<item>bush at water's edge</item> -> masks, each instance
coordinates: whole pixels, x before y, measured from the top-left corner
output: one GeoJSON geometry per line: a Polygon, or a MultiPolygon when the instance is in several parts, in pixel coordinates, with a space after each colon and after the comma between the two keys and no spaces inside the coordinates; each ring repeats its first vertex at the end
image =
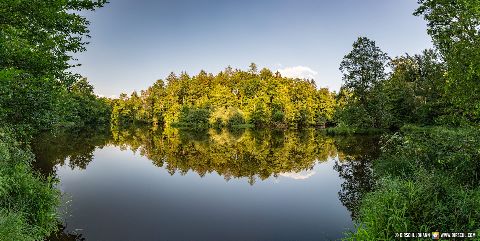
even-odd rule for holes
{"type": "Polygon", "coordinates": [[[404,128],[400,132],[384,138],[381,157],[374,162],[374,172],[378,179],[375,191],[366,195],[361,204],[357,230],[347,235],[347,240],[387,240],[394,239],[395,233],[404,232],[477,232],[476,240],[480,240],[479,234],[480,220],[480,164],[480,130],[473,128],[454,128],[435,127],[423,128],[411,126],[404,128]]]}
{"type": "Polygon", "coordinates": [[[34,156],[28,147],[22,147],[12,137],[9,131],[0,129],[0,241],[6,241],[41,240],[56,230],[58,225],[57,208],[60,201],[60,192],[54,186],[55,180],[50,178],[44,178],[33,171],[31,166],[34,156]]]}

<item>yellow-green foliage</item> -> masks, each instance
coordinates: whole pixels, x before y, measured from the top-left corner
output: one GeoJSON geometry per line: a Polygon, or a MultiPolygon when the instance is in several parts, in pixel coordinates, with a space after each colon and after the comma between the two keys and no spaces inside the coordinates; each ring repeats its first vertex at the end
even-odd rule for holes
{"type": "Polygon", "coordinates": [[[216,75],[201,71],[198,75],[192,76],[182,72],[179,77],[172,73],[166,79],[166,86],[161,79],[139,95],[135,92],[130,96],[123,94],[113,102],[112,124],[119,124],[139,122],[162,124],[168,126],[179,121],[184,108],[191,109],[210,109],[209,125],[221,126],[238,125],[248,123],[260,126],[280,125],[297,127],[323,125],[332,120],[335,107],[335,96],[326,89],[317,89],[313,80],[292,79],[283,77],[278,73],[274,74],[269,69],[262,69],[259,73],[255,70],[244,71],[236,69],[227,68],[216,75]]]}
{"type": "Polygon", "coordinates": [[[227,179],[247,177],[252,184],[257,178],[263,179],[286,172],[298,172],[311,169],[317,161],[324,161],[333,156],[337,155],[334,139],[311,129],[302,132],[288,131],[252,130],[242,130],[238,132],[232,132],[225,130],[211,129],[204,132],[195,132],[170,128],[164,129],[163,133],[154,132],[141,128],[135,129],[117,129],[113,133],[113,144],[132,149],[149,158],[155,165],[164,166],[171,173],[186,173],[192,170],[202,176],[211,172],[215,172],[223,176],[227,179]]]}
{"type": "Polygon", "coordinates": [[[240,110],[234,107],[223,108],[221,107],[222,108],[218,108],[210,115],[209,122],[211,126],[220,127],[228,126],[233,125],[238,125],[243,124],[245,123],[244,118],[245,114],[240,110]]]}

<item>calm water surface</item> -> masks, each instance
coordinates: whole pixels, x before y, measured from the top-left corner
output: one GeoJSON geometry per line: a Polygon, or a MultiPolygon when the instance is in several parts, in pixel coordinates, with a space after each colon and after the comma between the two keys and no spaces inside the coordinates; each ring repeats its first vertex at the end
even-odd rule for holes
{"type": "Polygon", "coordinates": [[[174,129],[159,131],[133,129],[107,131],[103,133],[67,133],[55,136],[47,135],[38,138],[34,147],[37,157],[36,167],[46,174],[56,175],[61,182],[57,185],[64,195],[64,204],[61,209],[63,224],[59,233],[51,237],[51,240],[333,240],[341,238],[344,232],[353,228],[352,217],[356,216],[356,207],[362,194],[371,188],[370,160],[377,155],[377,137],[329,137],[317,131],[309,130],[301,132],[283,131],[248,131],[232,133],[227,131],[211,130],[203,132],[182,132],[174,129]]]}

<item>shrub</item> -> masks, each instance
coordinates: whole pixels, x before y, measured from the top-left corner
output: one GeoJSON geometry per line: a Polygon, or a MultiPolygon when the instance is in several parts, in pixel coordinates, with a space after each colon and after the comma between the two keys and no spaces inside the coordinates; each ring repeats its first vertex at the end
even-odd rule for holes
{"type": "Polygon", "coordinates": [[[365,108],[355,103],[353,103],[348,105],[343,108],[338,109],[335,114],[335,119],[338,124],[354,128],[371,128],[374,124],[373,117],[371,117],[365,108]]]}
{"type": "Polygon", "coordinates": [[[208,109],[198,108],[193,108],[183,107],[181,111],[178,123],[176,123],[177,126],[186,128],[197,129],[203,129],[208,128],[209,124],[210,111],[208,109]]]}
{"type": "Polygon", "coordinates": [[[378,190],[366,195],[360,209],[360,218],[361,222],[356,233],[351,233],[348,239],[359,240],[387,240],[394,239],[395,232],[422,232],[429,233],[433,231],[450,232],[474,232],[480,226],[480,188],[471,190],[458,185],[453,178],[423,171],[416,173],[414,180],[406,180],[395,178],[386,178],[381,180],[378,190]]]}
{"type": "Polygon", "coordinates": [[[285,116],[284,112],[280,110],[278,110],[274,112],[272,116],[272,121],[277,124],[280,124],[284,122],[285,116]]]}
{"type": "Polygon", "coordinates": [[[235,112],[229,117],[228,122],[228,127],[232,128],[233,127],[246,124],[245,123],[245,119],[241,113],[239,112],[235,112]]]}
{"type": "Polygon", "coordinates": [[[384,240],[393,239],[395,232],[430,232],[434,231],[447,232],[478,232],[480,225],[480,180],[478,174],[480,170],[480,131],[475,128],[457,128],[404,126],[400,132],[385,137],[382,141],[382,154],[374,163],[374,172],[379,181],[375,191],[366,195],[361,202],[359,220],[360,224],[356,232],[349,235],[347,239],[362,240],[384,240]]]}
{"type": "Polygon", "coordinates": [[[242,128],[247,126],[246,123],[243,112],[238,109],[233,107],[225,108],[221,107],[223,108],[218,108],[211,114],[209,122],[211,126],[218,128],[226,127],[231,128],[242,128]]]}
{"type": "Polygon", "coordinates": [[[458,179],[462,185],[477,186],[480,184],[480,178],[477,173],[480,173],[480,131],[475,128],[455,128],[435,127],[429,128],[410,126],[403,127],[401,133],[397,133],[384,139],[383,144],[383,153],[380,159],[376,161],[375,168],[378,173],[382,176],[389,175],[407,179],[411,177],[411,173],[419,168],[423,168],[429,171],[441,171],[458,179]]]}
{"type": "Polygon", "coordinates": [[[14,141],[10,134],[0,130],[0,240],[38,240],[42,239],[57,229],[57,216],[56,209],[59,203],[59,191],[53,187],[55,182],[52,178],[45,179],[34,173],[29,163],[33,160],[33,154],[28,150],[23,150],[16,141],[14,141]]]}

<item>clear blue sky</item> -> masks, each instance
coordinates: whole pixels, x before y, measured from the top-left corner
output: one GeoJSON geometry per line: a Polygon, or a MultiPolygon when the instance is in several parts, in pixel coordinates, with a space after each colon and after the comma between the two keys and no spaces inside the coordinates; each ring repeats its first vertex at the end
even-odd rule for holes
{"type": "Polygon", "coordinates": [[[426,34],[426,24],[422,18],[411,15],[417,5],[416,0],[333,0],[329,1],[313,0],[232,0],[216,1],[194,0],[111,0],[104,8],[85,14],[91,22],[91,38],[86,52],[76,55],[82,65],[74,70],[87,78],[95,87],[95,93],[105,96],[118,96],[121,92],[130,93],[134,90],[145,89],[158,79],[163,79],[171,72],[186,71],[190,74],[196,74],[202,69],[216,74],[230,64],[233,68],[247,69],[250,62],[255,62],[260,68],[267,67],[273,70],[280,70],[286,75],[313,77],[319,87],[328,87],[332,90],[338,90],[341,84],[341,74],[338,68],[343,56],[350,51],[352,44],[358,36],[366,36],[376,41],[378,46],[392,57],[406,53],[415,54],[432,46],[430,37],[426,34]]]}

